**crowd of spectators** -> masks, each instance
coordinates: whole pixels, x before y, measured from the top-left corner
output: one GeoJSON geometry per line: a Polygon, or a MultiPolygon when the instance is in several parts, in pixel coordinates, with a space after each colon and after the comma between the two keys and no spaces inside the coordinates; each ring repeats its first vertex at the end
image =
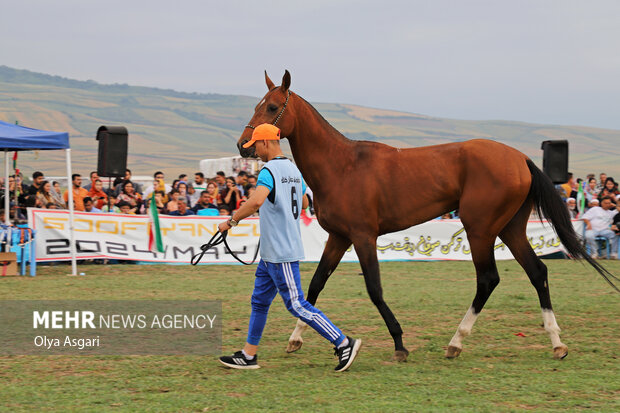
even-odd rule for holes
{"type": "MultiPolygon", "coordinates": [[[[124,177],[116,179],[111,187],[106,188],[95,170],[90,173],[88,185],[82,186],[81,174],[72,175],[71,189],[73,193],[74,210],[79,211],[101,213],[146,214],[152,201],[160,214],[178,216],[201,215],[230,215],[243,204],[256,188],[256,177],[241,170],[236,176],[227,176],[222,170],[213,177],[206,178],[202,172],[196,172],[191,180],[187,174],[182,174],[170,184],[166,183],[164,172],[158,171],[153,174],[153,182],[145,188],[132,180],[132,172],[127,168],[124,177]]],[[[570,174],[567,182],[556,187],[573,219],[582,219],[586,225],[585,237],[587,244],[596,256],[595,237],[606,237],[611,246],[612,256],[617,258],[617,247],[620,234],[620,194],[617,181],[602,172],[597,179],[593,173],[583,179],[576,179],[570,174]]],[[[25,220],[27,207],[50,209],[67,209],[69,189],[62,192],[58,182],[47,180],[42,172],[37,171],[32,174],[31,185],[24,184],[21,174],[10,176],[8,182],[12,217],[17,213],[17,220],[25,220]]],[[[444,215],[440,219],[458,218],[458,210],[444,215]]],[[[0,208],[4,207],[4,182],[0,197],[0,208]]]]}
{"type": "Polygon", "coordinates": [[[602,172],[597,180],[594,174],[588,175],[585,180],[579,179],[575,180],[573,175],[569,173],[569,178],[567,182],[557,187],[561,196],[565,201],[572,219],[582,219],[586,225],[584,234],[587,247],[594,258],[598,257],[598,250],[597,239],[605,239],[609,245],[611,258],[618,259],[618,245],[620,237],[620,192],[618,188],[618,184],[613,177],[609,177],[602,172]]]}
{"type": "MultiPolygon", "coordinates": [[[[9,193],[12,218],[17,213],[17,220],[24,220],[26,216],[26,207],[33,207],[47,209],[66,209],[69,201],[69,190],[73,192],[73,202],[75,211],[102,213],[146,214],[152,201],[160,214],[177,216],[202,215],[230,215],[243,204],[255,189],[256,177],[241,170],[236,176],[227,176],[221,171],[214,177],[206,179],[202,172],[196,172],[191,180],[187,174],[182,174],[170,184],[166,183],[163,171],[154,172],[152,184],[143,189],[139,183],[132,180],[131,170],[127,169],[124,178],[117,178],[111,186],[106,188],[102,179],[98,176],[96,170],[90,173],[88,185],[82,186],[82,175],[73,174],[70,188],[62,192],[58,181],[47,181],[42,171],[33,172],[31,185],[24,184],[22,175],[9,176],[9,193]]],[[[4,208],[4,184],[0,197],[0,208],[4,208]]]]}

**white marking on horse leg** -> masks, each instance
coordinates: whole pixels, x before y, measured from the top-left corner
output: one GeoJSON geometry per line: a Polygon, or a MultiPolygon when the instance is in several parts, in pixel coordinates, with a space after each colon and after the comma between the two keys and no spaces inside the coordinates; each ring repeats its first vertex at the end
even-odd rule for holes
{"type": "Polygon", "coordinates": [[[308,328],[308,325],[300,319],[298,319],[297,322],[296,326],[294,330],[289,339],[289,342],[298,341],[303,341],[302,339],[302,335],[304,331],[308,328]]]}
{"type": "Polygon", "coordinates": [[[474,307],[470,307],[466,313],[463,319],[459,325],[456,332],[450,342],[449,345],[457,348],[462,349],[462,339],[470,334],[474,324],[478,316],[474,311],[474,307]]]}
{"type": "Polygon", "coordinates": [[[554,349],[559,347],[566,346],[561,342],[559,334],[561,330],[557,323],[553,310],[549,309],[542,309],[542,316],[545,330],[547,331],[549,335],[554,349]]]}

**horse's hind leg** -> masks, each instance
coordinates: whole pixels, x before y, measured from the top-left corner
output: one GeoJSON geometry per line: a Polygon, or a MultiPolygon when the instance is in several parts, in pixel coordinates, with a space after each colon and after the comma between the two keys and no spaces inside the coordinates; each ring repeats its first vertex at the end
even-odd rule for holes
{"type": "Polygon", "coordinates": [[[541,308],[544,327],[550,337],[552,343],[555,359],[562,359],[568,355],[568,347],[562,343],[559,335],[560,329],[556,321],[551,302],[548,284],[547,269],[545,265],[535,253],[531,247],[526,235],[527,217],[531,208],[527,207],[527,214],[519,213],[506,227],[500,234],[501,238],[508,247],[519,264],[523,267],[527,274],[538,295],[541,308]]]}
{"type": "MultiPolygon", "coordinates": [[[[310,304],[315,305],[318,296],[323,289],[328,279],[338,265],[344,254],[351,244],[349,240],[334,234],[330,234],[318,266],[312,279],[308,290],[306,299],[310,304]]],[[[299,350],[303,344],[302,334],[309,326],[298,318],[296,326],[290,337],[286,350],[289,353],[299,350]]]]}
{"type": "Polygon", "coordinates": [[[493,246],[495,237],[470,235],[468,234],[473,262],[476,269],[477,281],[477,287],[476,294],[472,303],[458,327],[456,332],[450,342],[446,354],[446,358],[453,358],[458,357],[462,350],[462,342],[463,338],[469,335],[478,316],[492,292],[499,283],[500,280],[495,262],[493,246]]]}
{"type": "Polygon", "coordinates": [[[354,241],[354,246],[360,262],[364,276],[367,289],[371,300],[376,306],[385,322],[390,333],[394,341],[395,349],[393,360],[402,362],[406,361],[409,352],[404,346],[402,340],[402,331],[401,326],[384,300],[381,284],[379,265],[376,252],[376,238],[365,238],[359,241],[354,241]]]}

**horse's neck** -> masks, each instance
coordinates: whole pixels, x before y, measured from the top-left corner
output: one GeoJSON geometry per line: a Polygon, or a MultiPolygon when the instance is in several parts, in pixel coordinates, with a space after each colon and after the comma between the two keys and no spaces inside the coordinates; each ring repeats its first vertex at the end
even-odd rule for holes
{"type": "Polygon", "coordinates": [[[353,142],[346,138],[326,121],[311,105],[297,96],[296,103],[296,121],[294,135],[288,138],[295,161],[308,185],[315,192],[325,185],[330,185],[329,180],[336,176],[343,167],[351,163],[346,160],[352,155],[351,146],[353,142]]]}

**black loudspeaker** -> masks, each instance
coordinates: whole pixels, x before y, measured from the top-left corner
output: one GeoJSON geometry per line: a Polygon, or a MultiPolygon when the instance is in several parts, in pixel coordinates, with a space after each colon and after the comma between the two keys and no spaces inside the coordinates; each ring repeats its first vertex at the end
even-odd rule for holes
{"type": "Polygon", "coordinates": [[[98,130],[96,139],[99,141],[98,148],[98,155],[97,174],[102,177],[124,177],[127,166],[128,138],[128,132],[126,128],[121,126],[100,126],[98,130]]]}
{"type": "Polygon", "coordinates": [[[568,182],[568,159],[569,149],[567,140],[550,140],[542,142],[541,148],[543,151],[543,172],[552,180],[554,184],[562,184],[568,182]]]}

